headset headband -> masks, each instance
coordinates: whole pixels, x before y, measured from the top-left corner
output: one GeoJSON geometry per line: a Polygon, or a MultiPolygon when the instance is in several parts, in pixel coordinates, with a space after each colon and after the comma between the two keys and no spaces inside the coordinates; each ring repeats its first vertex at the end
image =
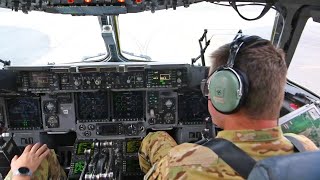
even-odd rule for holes
{"type": "Polygon", "coordinates": [[[261,41],[265,40],[258,36],[243,36],[241,31],[239,31],[235,37],[233,41],[230,45],[229,55],[227,63],[225,66],[225,68],[233,68],[235,61],[237,55],[242,47],[243,46],[247,46],[255,42],[260,41],[261,41]]]}

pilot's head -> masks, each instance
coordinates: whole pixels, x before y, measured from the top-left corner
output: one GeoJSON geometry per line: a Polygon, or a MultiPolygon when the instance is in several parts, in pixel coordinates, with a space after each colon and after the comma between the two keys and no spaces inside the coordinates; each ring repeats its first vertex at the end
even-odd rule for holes
{"type": "Polygon", "coordinates": [[[224,129],[224,121],[229,118],[238,118],[239,116],[258,122],[258,120],[277,120],[279,116],[280,110],[284,96],[284,88],[286,80],[287,69],[285,61],[285,56],[282,50],[275,48],[270,41],[261,38],[257,36],[243,36],[235,39],[232,43],[223,45],[211,54],[212,63],[207,81],[208,89],[208,107],[214,123],[224,129]]]}

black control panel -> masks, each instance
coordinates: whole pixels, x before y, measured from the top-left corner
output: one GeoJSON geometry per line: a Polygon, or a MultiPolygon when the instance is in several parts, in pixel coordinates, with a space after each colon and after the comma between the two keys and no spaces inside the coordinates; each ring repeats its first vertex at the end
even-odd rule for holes
{"type": "MultiPolygon", "coordinates": [[[[34,92],[57,92],[83,90],[95,90],[118,89],[130,89],[153,88],[178,88],[187,86],[188,80],[187,68],[161,69],[141,69],[141,68],[126,72],[117,72],[117,68],[83,68],[77,72],[62,73],[61,71],[53,71],[48,70],[48,72],[35,71],[27,72],[23,71],[19,73],[20,90],[34,92]],[[110,72],[103,72],[105,71],[112,71],[110,72]]],[[[64,70],[68,72],[72,70],[64,70]]]]}
{"type": "Polygon", "coordinates": [[[166,91],[151,91],[147,92],[147,99],[148,107],[147,105],[148,118],[148,122],[150,125],[159,124],[176,124],[177,122],[177,94],[176,92],[166,91]]]}
{"type": "Polygon", "coordinates": [[[140,91],[126,91],[124,92],[113,92],[112,94],[113,104],[112,109],[113,107],[113,115],[112,120],[117,121],[139,121],[143,120],[145,116],[144,113],[144,93],[140,91]]]}
{"type": "Polygon", "coordinates": [[[42,127],[41,111],[40,104],[40,99],[36,97],[19,97],[15,98],[10,98],[6,99],[7,108],[8,122],[8,128],[18,130],[26,130],[41,129],[42,127]]]}
{"type": "Polygon", "coordinates": [[[187,73],[186,69],[174,69],[172,70],[148,70],[147,73],[147,80],[146,87],[154,87],[158,88],[163,87],[181,87],[186,86],[187,82],[187,73]]]}
{"type": "Polygon", "coordinates": [[[206,98],[204,98],[201,92],[194,92],[190,91],[190,92],[181,93],[179,96],[178,104],[179,108],[179,123],[187,125],[203,124],[205,118],[210,116],[207,109],[208,102],[206,98]]]}
{"type": "Polygon", "coordinates": [[[139,165],[138,154],[142,139],[140,138],[132,138],[130,139],[108,140],[99,141],[95,140],[78,140],[74,146],[74,150],[69,173],[69,179],[79,179],[82,172],[85,179],[94,179],[99,176],[105,176],[109,179],[119,179],[123,176],[136,176],[143,175],[139,165]]]}
{"type": "Polygon", "coordinates": [[[107,92],[82,92],[76,94],[77,98],[77,120],[80,122],[101,122],[106,121],[109,117],[108,96],[107,92]]]}
{"type": "Polygon", "coordinates": [[[60,85],[59,78],[58,74],[57,74],[50,72],[36,71],[32,71],[34,72],[21,72],[19,78],[20,76],[21,90],[28,91],[53,91],[58,90],[60,89],[60,85]]]}

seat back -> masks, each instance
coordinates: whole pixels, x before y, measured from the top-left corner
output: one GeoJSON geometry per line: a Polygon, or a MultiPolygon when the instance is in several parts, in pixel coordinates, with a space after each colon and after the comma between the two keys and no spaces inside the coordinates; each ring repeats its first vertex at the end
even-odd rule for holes
{"type": "Polygon", "coordinates": [[[265,159],[257,162],[253,169],[248,176],[248,180],[320,180],[320,151],[315,151],[313,152],[305,152],[288,155],[282,156],[278,156],[265,159]]]}

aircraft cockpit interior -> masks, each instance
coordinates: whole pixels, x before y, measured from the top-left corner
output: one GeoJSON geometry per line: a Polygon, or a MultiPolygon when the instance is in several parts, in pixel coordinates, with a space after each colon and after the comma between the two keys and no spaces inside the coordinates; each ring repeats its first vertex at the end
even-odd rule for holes
{"type": "MultiPolygon", "coordinates": [[[[56,152],[60,163],[70,179],[143,179],[144,174],[141,170],[139,164],[138,153],[142,140],[149,132],[160,131],[166,131],[180,144],[186,142],[196,142],[205,138],[213,137],[219,129],[212,124],[207,105],[208,101],[203,96],[201,90],[201,80],[208,78],[209,66],[203,57],[211,38],[207,36],[207,30],[198,35],[200,46],[199,53],[189,59],[189,63],[162,62],[139,60],[131,60],[122,55],[119,37],[120,33],[118,16],[127,15],[149,11],[156,13],[168,9],[191,8],[201,0],[114,0],[110,1],[86,0],[33,0],[0,0],[0,7],[22,12],[27,16],[29,11],[40,11],[56,14],[69,14],[75,16],[97,16],[100,25],[101,35],[108,54],[102,61],[98,60],[67,63],[40,65],[10,65],[10,61],[0,60],[4,65],[0,73],[0,125],[2,135],[0,157],[0,173],[4,177],[10,169],[10,160],[28,144],[45,143],[56,152]]],[[[271,39],[274,44],[284,49],[287,54],[287,64],[289,65],[296,48],[307,17],[319,22],[320,2],[309,0],[305,2],[307,6],[301,3],[284,0],[273,1],[263,0],[257,2],[249,1],[232,1],[229,5],[237,8],[236,3],[244,3],[263,4],[265,8],[261,14],[261,18],[270,8],[277,10],[271,39]]],[[[302,133],[312,139],[319,148],[320,144],[320,101],[319,94],[314,93],[288,80],[282,109],[279,113],[279,124],[284,132],[302,133]]],[[[230,1],[209,1],[212,5],[218,3],[227,3],[230,1]]]]}

